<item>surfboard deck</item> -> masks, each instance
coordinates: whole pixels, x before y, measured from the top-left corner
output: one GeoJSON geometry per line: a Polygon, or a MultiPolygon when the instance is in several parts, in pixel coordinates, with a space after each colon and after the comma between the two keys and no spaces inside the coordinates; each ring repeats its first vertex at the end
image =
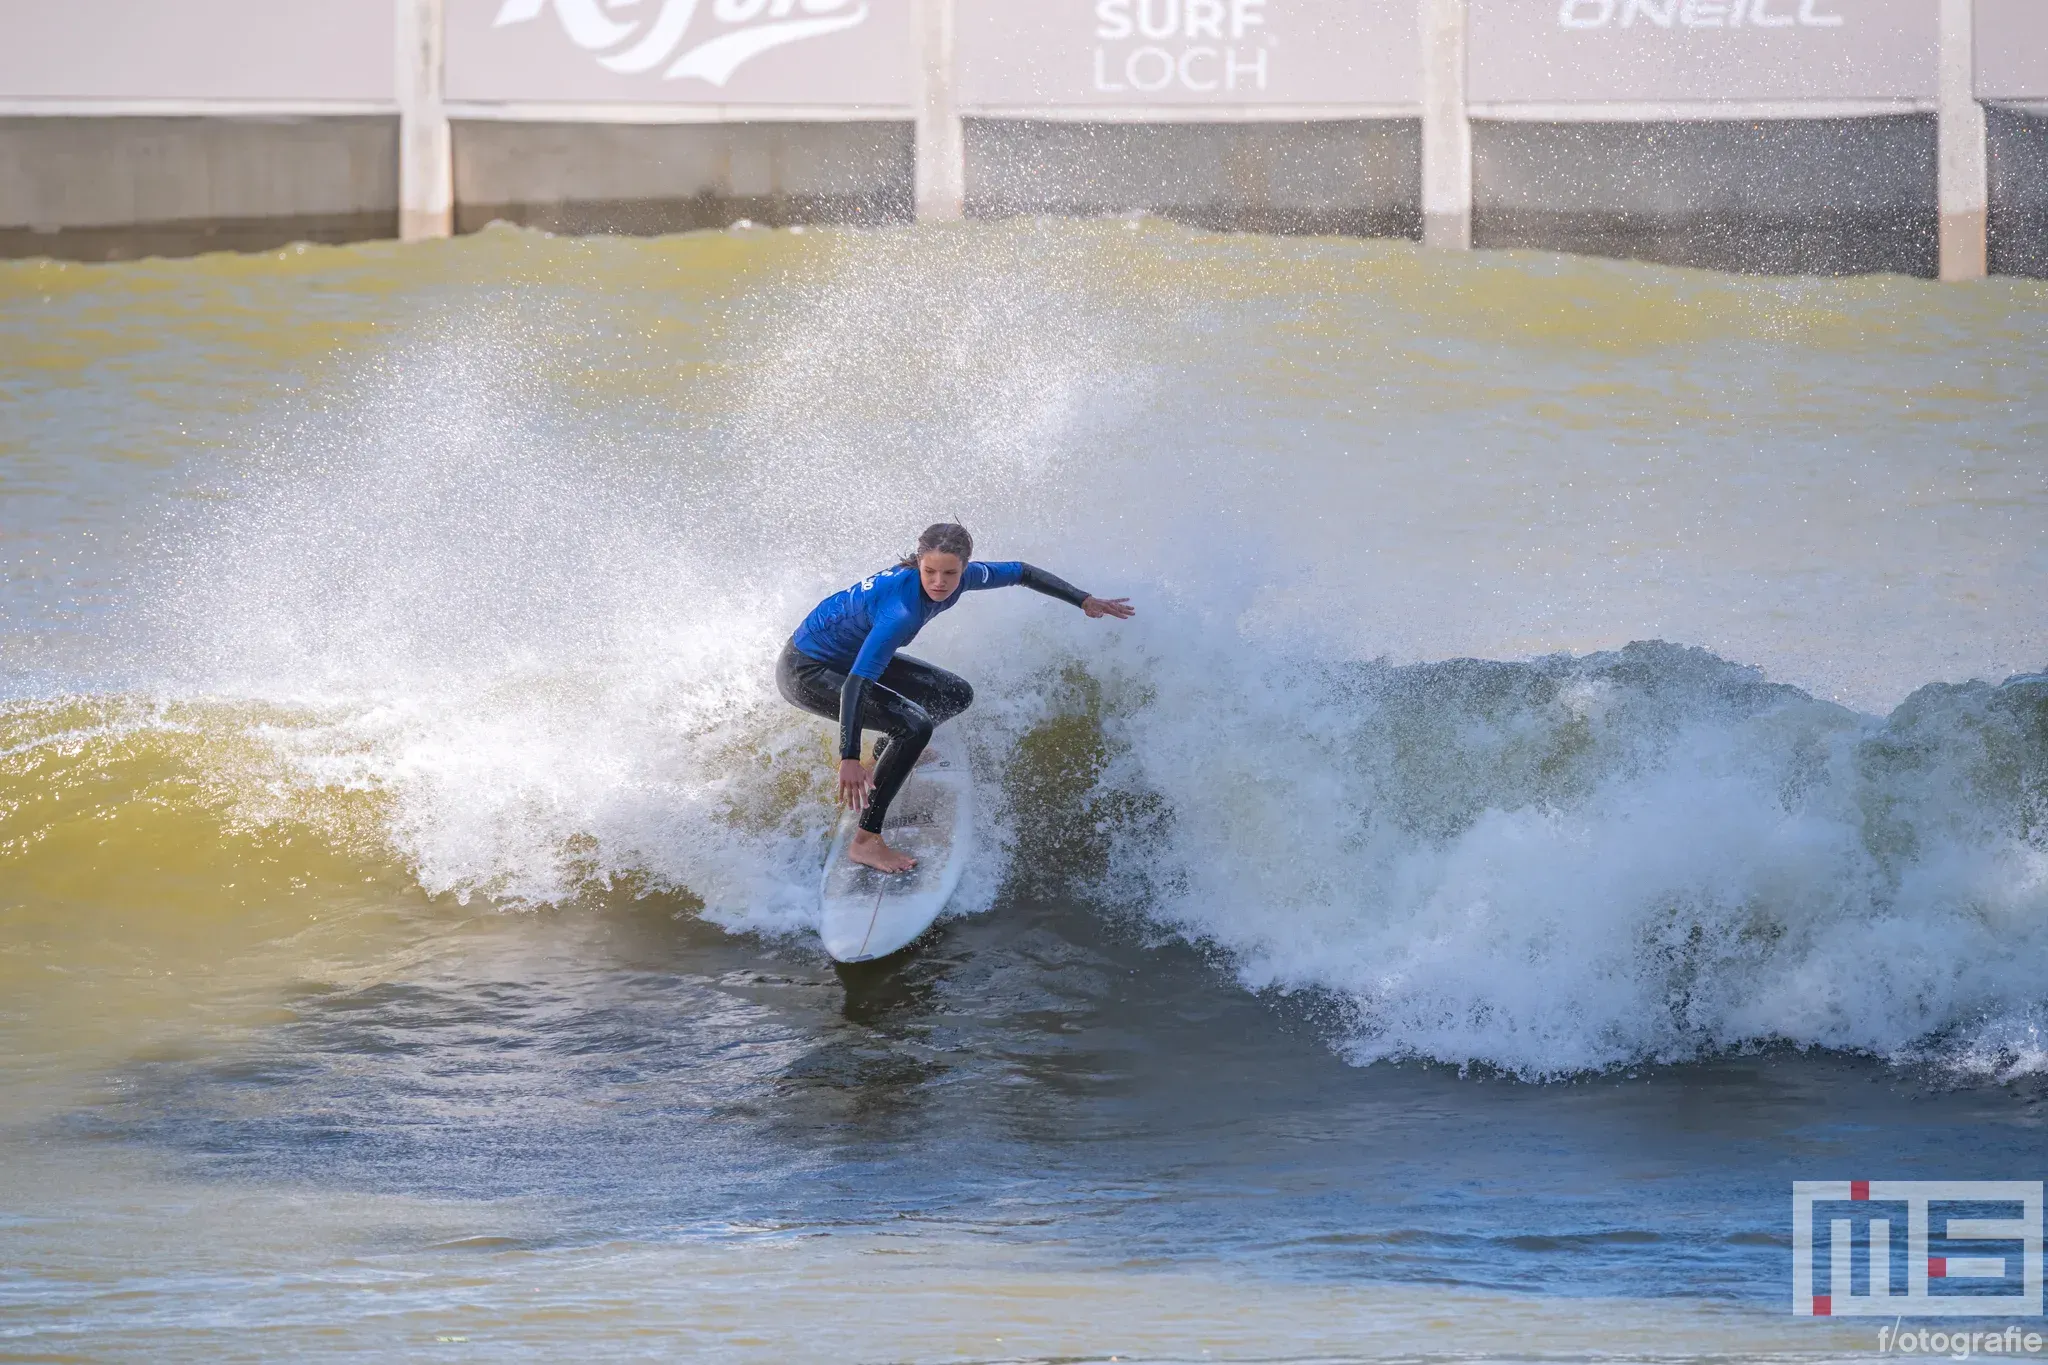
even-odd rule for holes
{"type": "Polygon", "coordinates": [[[826,861],[821,887],[821,937],[830,956],[841,962],[863,962],[886,956],[905,948],[934,922],[958,887],[971,846],[972,787],[964,753],[952,736],[941,733],[926,748],[931,758],[911,771],[884,821],[883,836],[890,845],[918,859],[917,867],[905,874],[885,874],[853,863],[846,855],[858,823],[852,813],[844,814],[826,861]]]}

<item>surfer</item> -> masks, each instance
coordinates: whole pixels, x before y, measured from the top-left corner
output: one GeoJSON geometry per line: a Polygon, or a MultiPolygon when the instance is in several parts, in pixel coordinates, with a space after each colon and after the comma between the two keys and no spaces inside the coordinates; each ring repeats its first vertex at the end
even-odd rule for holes
{"type": "Polygon", "coordinates": [[[1091,618],[1129,619],[1135,612],[1126,599],[1099,599],[1026,562],[973,562],[971,534],[959,524],[942,523],[927,527],[910,557],[818,603],[784,647],[775,670],[778,689],[790,703],[839,724],[838,794],[842,805],[862,813],[848,856],[857,863],[889,873],[910,871],[916,860],[886,845],[881,835],[885,813],[938,725],[966,710],[974,698],[970,684],[951,672],[899,653],[934,616],[954,605],[960,592],[1021,585],[1073,604],[1091,618]],[[859,761],[863,729],[884,731],[872,771],[859,761]]]}

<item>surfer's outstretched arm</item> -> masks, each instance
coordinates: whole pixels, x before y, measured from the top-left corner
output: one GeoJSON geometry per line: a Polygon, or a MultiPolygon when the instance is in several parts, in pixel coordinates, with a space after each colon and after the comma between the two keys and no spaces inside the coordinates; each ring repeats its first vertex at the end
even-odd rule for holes
{"type": "Polygon", "coordinates": [[[1059,599],[1080,608],[1089,599],[1089,594],[1075,587],[1059,577],[1028,563],[1019,563],[1019,584],[1036,592],[1059,599]]]}
{"type": "Polygon", "coordinates": [[[1029,563],[1018,561],[982,565],[988,572],[977,582],[971,577],[963,577],[961,588],[971,590],[1017,585],[1066,602],[1081,609],[1093,620],[1106,616],[1127,620],[1136,613],[1127,598],[1101,599],[1091,595],[1049,572],[1029,563]]]}

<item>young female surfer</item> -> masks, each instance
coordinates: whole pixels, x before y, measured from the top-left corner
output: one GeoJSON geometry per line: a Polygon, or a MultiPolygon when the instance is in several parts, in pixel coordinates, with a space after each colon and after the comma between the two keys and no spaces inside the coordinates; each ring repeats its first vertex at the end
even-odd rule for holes
{"type": "Polygon", "coordinates": [[[972,562],[972,537],[963,526],[941,523],[926,528],[912,556],[818,603],[787,643],[777,663],[778,690],[790,703],[839,724],[839,796],[842,804],[863,814],[848,855],[856,862],[889,873],[909,871],[916,860],[888,846],[881,837],[884,815],[938,725],[968,709],[974,695],[964,678],[899,653],[933,617],[953,606],[960,592],[1021,585],[1080,607],[1089,618],[1133,616],[1128,599],[1098,599],[1029,564],[972,562]],[[886,732],[872,773],[859,761],[863,728],[886,732]]]}

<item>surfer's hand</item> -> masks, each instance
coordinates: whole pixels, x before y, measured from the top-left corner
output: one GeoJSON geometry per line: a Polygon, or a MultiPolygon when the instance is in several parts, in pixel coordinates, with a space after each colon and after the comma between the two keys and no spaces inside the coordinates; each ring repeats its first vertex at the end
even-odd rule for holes
{"type": "Polygon", "coordinates": [[[858,759],[845,759],[840,761],[838,779],[838,793],[840,804],[849,810],[856,812],[863,811],[873,784],[869,770],[858,759]]]}
{"type": "Polygon", "coordinates": [[[1097,619],[1106,616],[1122,619],[1130,619],[1134,614],[1136,609],[1129,605],[1129,598],[1103,599],[1091,596],[1082,601],[1081,608],[1090,619],[1097,619]]]}

